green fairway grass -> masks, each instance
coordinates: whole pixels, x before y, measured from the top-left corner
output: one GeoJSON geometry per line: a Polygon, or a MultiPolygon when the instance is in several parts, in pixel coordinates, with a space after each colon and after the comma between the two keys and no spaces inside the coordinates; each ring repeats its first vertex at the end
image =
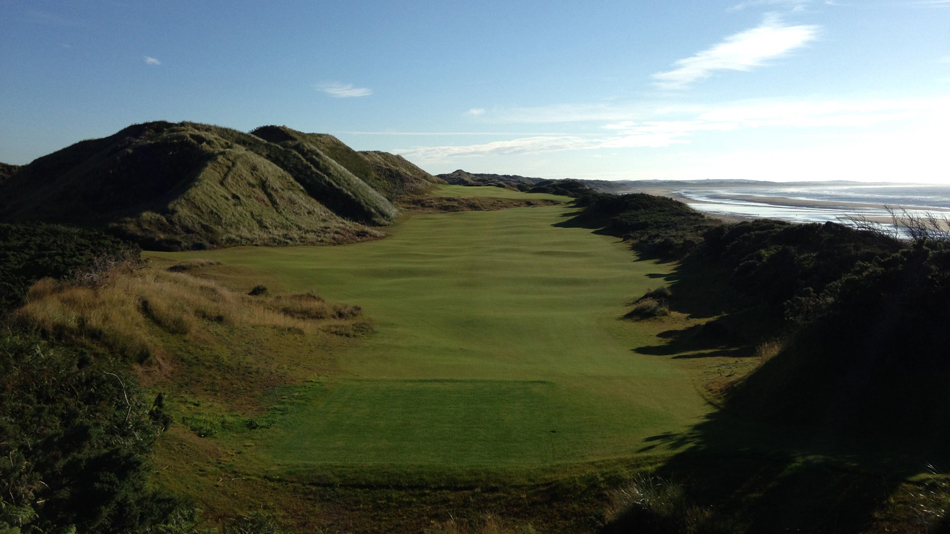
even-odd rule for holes
{"type": "MultiPolygon", "coordinates": [[[[659,283],[646,275],[668,273],[668,266],[638,260],[621,241],[583,229],[553,226],[570,215],[572,209],[558,206],[414,216],[392,229],[385,240],[334,247],[235,248],[195,253],[161,253],[165,257],[179,259],[201,257],[265,271],[279,282],[283,291],[315,291],[331,301],[360,305],[377,330],[336,356],[341,373],[299,388],[300,398],[270,428],[252,433],[264,458],[285,466],[357,465],[513,467],[631,457],[655,444],[652,437],[689,428],[709,412],[683,360],[640,354],[632,349],[662,343],[646,325],[621,320],[628,303],[659,283]]],[[[505,194],[518,194],[498,188],[459,188],[505,194]]]]}
{"type": "Polygon", "coordinates": [[[564,196],[545,193],[526,193],[493,186],[473,186],[451,185],[438,185],[430,194],[434,196],[457,197],[493,198],[516,199],[552,200],[568,202],[572,198],[564,196]]]}

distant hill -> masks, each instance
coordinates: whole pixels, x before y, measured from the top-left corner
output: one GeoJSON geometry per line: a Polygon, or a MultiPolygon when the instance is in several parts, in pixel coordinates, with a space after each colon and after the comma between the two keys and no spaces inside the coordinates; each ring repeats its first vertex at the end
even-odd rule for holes
{"type": "Polygon", "coordinates": [[[506,187],[510,189],[527,190],[536,184],[545,180],[541,178],[534,178],[515,175],[479,174],[471,173],[460,169],[451,173],[437,175],[447,183],[453,185],[482,186],[497,186],[506,187]]]}
{"type": "Polygon", "coordinates": [[[375,179],[370,179],[368,183],[374,184],[377,189],[391,199],[428,190],[435,184],[446,183],[441,179],[432,175],[413,164],[401,156],[379,151],[362,151],[358,153],[368,160],[373,168],[375,179]]]}
{"type": "MultiPolygon", "coordinates": [[[[299,152],[304,158],[316,152],[329,158],[353,176],[368,185],[388,200],[392,200],[407,194],[421,192],[442,181],[405,160],[404,158],[383,152],[357,152],[332,135],[300,132],[284,126],[264,126],[251,132],[253,135],[299,152]]],[[[331,174],[338,173],[339,169],[326,169],[324,173],[331,174]]],[[[348,177],[343,181],[352,182],[348,177]]]]}
{"type": "Polygon", "coordinates": [[[0,163],[0,183],[6,179],[14,173],[19,170],[20,166],[0,163]]]}
{"type": "MultiPolygon", "coordinates": [[[[663,191],[673,191],[686,188],[734,188],[764,186],[775,186],[776,182],[756,180],[722,179],[688,180],[602,180],[580,179],[561,179],[555,180],[514,175],[503,175],[479,173],[471,173],[460,169],[451,173],[437,175],[451,185],[496,186],[527,191],[546,183],[564,183],[577,182],[597,192],[615,194],[621,194],[643,192],[650,194],[659,194],[663,191]]],[[[791,187],[805,185],[817,185],[819,182],[783,182],[783,186],[791,187]]],[[[856,182],[838,181],[828,181],[819,183],[826,185],[854,184],[856,182]]]]}
{"type": "Polygon", "coordinates": [[[451,173],[437,175],[447,183],[453,185],[484,186],[496,186],[523,191],[538,192],[550,192],[558,194],[568,194],[575,197],[587,188],[601,193],[619,194],[635,189],[638,182],[574,179],[559,179],[555,180],[535,177],[527,177],[516,175],[505,175],[478,173],[471,173],[460,169],[451,173]],[[553,187],[558,191],[551,190],[552,184],[558,184],[553,187]]]}
{"type": "Polygon", "coordinates": [[[263,127],[250,134],[227,128],[193,123],[154,122],[133,125],[109,137],[83,141],[34,161],[0,183],[0,219],[9,222],[40,221],[101,228],[148,248],[173,250],[223,246],[305,243],[335,243],[375,238],[382,234],[365,226],[389,225],[399,212],[385,195],[438,181],[396,155],[361,155],[329,135],[299,133],[286,127],[263,127]]]}

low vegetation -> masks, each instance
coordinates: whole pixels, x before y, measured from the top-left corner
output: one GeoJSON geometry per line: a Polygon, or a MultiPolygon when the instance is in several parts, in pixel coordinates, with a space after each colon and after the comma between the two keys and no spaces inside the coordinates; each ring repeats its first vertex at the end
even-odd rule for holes
{"type": "MultiPolygon", "coordinates": [[[[301,347],[327,346],[327,340],[369,330],[357,307],[327,302],[314,293],[251,296],[192,275],[218,266],[217,262],[199,259],[167,265],[149,266],[138,259],[138,250],[97,232],[42,225],[17,227],[4,224],[0,247],[7,258],[9,288],[29,287],[27,291],[10,291],[7,301],[12,308],[25,296],[25,304],[7,317],[0,344],[0,533],[80,532],[124,533],[141,532],[197,533],[200,519],[192,499],[154,489],[153,448],[180,424],[196,432],[220,428],[214,418],[194,407],[183,412],[182,397],[205,402],[228,399],[228,419],[253,420],[233,414],[259,406],[256,398],[263,390],[310,377],[327,363],[316,357],[294,363],[274,356],[260,361],[261,352],[243,347],[227,349],[226,331],[242,340],[278,347],[285,337],[302,339],[301,347]],[[217,359],[207,359],[209,349],[218,352],[217,359]],[[220,382],[234,380],[224,392],[220,382]],[[151,393],[138,385],[145,382],[151,393]]],[[[234,509],[221,518],[220,532],[280,532],[271,519],[258,515],[235,517],[234,509]]]]}
{"type": "Polygon", "coordinates": [[[86,351],[44,341],[30,334],[7,331],[0,340],[0,531],[7,533],[84,532],[121,533],[141,532],[171,522],[176,514],[188,513],[184,502],[173,496],[152,490],[149,485],[149,455],[155,442],[169,422],[159,399],[151,403],[124,366],[107,358],[94,359],[86,351]]]}
{"type": "Polygon", "coordinates": [[[690,208],[685,204],[669,198],[644,194],[610,195],[591,192],[578,198],[577,204],[585,208],[573,223],[601,229],[605,233],[621,236],[628,241],[641,256],[669,261],[683,258],[702,242],[704,232],[720,223],[690,208]]]}
{"type": "Polygon", "coordinates": [[[12,165],[3,163],[0,163],[0,183],[19,170],[20,166],[16,165],[12,165]]]}
{"type": "Polygon", "coordinates": [[[23,304],[28,290],[37,281],[46,277],[64,280],[79,281],[86,285],[94,285],[99,275],[118,265],[134,263],[139,254],[138,248],[100,233],[55,225],[35,224],[12,225],[0,223],[0,314],[6,314],[23,304]]]}
{"type": "Polygon", "coordinates": [[[105,346],[109,352],[131,361],[145,363],[161,349],[162,342],[154,337],[153,326],[169,334],[189,335],[197,331],[202,321],[240,326],[268,326],[306,334],[315,328],[311,321],[322,319],[349,319],[360,315],[359,307],[328,303],[315,293],[269,296],[260,294],[253,296],[236,293],[216,283],[189,276],[176,264],[165,271],[146,268],[128,271],[119,269],[107,274],[108,279],[94,287],[45,278],[33,285],[27,294],[25,305],[15,313],[16,320],[37,328],[51,337],[92,347],[105,346]]]}
{"type": "Polygon", "coordinates": [[[668,300],[671,296],[671,291],[667,288],[663,287],[655,290],[650,290],[641,297],[632,303],[633,308],[623,317],[630,319],[640,320],[670,315],[668,300]]]}

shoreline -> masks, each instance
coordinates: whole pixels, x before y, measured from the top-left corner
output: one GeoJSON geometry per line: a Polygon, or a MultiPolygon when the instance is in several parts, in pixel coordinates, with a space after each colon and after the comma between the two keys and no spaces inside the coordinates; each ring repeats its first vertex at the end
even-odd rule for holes
{"type": "Polygon", "coordinates": [[[796,223],[819,222],[839,222],[850,219],[891,226],[895,220],[886,212],[886,207],[894,207],[900,210],[905,208],[914,215],[919,216],[931,213],[939,219],[950,219],[950,208],[915,206],[903,206],[899,203],[850,202],[843,200],[827,200],[792,198],[776,194],[768,195],[750,195],[740,187],[704,188],[706,192],[713,193],[718,199],[697,199],[680,193],[680,188],[651,186],[640,188],[632,188],[624,193],[642,193],[671,198],[684,203],[710,217],[729,222],[758,219],[776,219],[796,223]],[[760,209],[760,213],[749,213],[760,209]]]}

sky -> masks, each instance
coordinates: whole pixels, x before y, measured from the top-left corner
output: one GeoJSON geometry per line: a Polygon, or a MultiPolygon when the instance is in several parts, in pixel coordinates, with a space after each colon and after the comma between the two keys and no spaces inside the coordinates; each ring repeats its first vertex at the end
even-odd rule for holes
{"type": "Polygon", "coordinates": [[[623,0],[336,1],[154,0],[149,2],[0,0],[0,163],[23,164],[83,139],[108,136],[131,124],[157,120],[205,122],[246,131],[270,124],[335,135],[354,149],[396,152],[433,174],[455,171],[614,180],[681,179],[842,180],[950,183],[950,0],[623,0]]]}

